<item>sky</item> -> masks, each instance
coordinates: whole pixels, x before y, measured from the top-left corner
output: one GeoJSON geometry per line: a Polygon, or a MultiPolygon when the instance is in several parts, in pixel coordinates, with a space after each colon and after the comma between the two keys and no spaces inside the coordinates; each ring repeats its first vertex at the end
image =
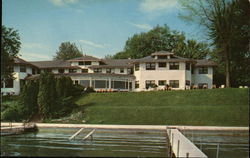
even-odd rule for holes
{"type": "Polygon", "coordinates": [[[52,59],[62,42],[74,42],[79,49],[83,51],[84,54],[91,55],[96,57],[103,58],[108,54],[112,55],[123,50],[126,41],[136,33],[146,32],[158,25],[162,26],[167,23],[171,30],[176,30],[184,32],[188,39],[202,39],[202,33],[198,25],[187,23],[178,17],[178,13],[182,10],[177,0],[3,0],[2,13],[2,25],[13,28],[19,32],[21,40],[21,49],[19,53],[22,58],[29,61],[53,60],[52,59]]]}

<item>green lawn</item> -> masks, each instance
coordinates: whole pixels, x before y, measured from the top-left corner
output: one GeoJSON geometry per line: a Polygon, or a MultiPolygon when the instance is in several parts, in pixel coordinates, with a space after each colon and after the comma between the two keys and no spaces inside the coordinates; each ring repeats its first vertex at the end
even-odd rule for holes
{"type": "Polygon", "coordinates": [[[128,92],[106,93],[92,93],[77,99],[76,102],[79,106],[78,115],[82,110],[83,114],[71,123],[81,123],[84,119],[86,123],[95,124],[137,124],[160,125],[202,125],[234,126],[248,126],[249,115],[248,113],[249,109],[248,104],[248,89],[237,89],[231,88],[229,89],[194,90],[180,91],[168,91],[146,92],[128,92]]]}

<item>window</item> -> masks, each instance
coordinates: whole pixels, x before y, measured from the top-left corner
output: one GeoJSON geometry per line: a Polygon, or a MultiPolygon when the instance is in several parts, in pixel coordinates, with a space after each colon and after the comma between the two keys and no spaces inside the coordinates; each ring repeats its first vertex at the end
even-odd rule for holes
{"type": "Polygon", "coordinates": [[[32,69],[32,73],[34,76],[35,72],[35,69],[33,67],[32,69]]]}
{"type": "Polygon", "coordinates": [[[191,68],[191,74],[194,74],[194,65],[192,65],[191,68]]]}
{"type": "Polygon", "coordinates": [[[138,65],[140,64],[135,64],[135,71],[139,71],[140,66],[138,65]]]}
{"type": "Polygon", "coordinates": [[[159,80],[158,83],[159,87],[160,86],[166,85],[166,80],[159,80]]]}
{"type": "Polygon", "coordinates": [[[81,69],[81,72],[84,73],[88,73],[88,69],[81,69]]]}
{"type": "Polygon", "coordinates": [[[206,67],[203,67],[199,68],[199,74],[208,74],[208,68],[206,67]]]}
{"type": "Polygon", "coordinates": [[[128,74],[133,74],[133,70],[130,68],[128,68],[127,71],[128,74]]]}
{"type": "Polygon", "coordinates": [[[168,56],[166,55],[158,55],[158,59],[167,59],[168,56]]]}
{"type": "Polygon", "coordinates": [[[186,63],[186,70],[190,70],[190,63],[186,63]]]}
{"type": "Polygon", "coordinates": [[[126,89],[126,82],[124,81],[111,81],[111,88],[120,89],[126,89]]]}
{"type": "Polygon", "coordinates": [[[91,61],[85,61],[85,65],[91,65],[91,61]]]}
{"type": "Polygon", "coordinates": [[[100,68],[95,68],[94,71],[94,73],[102,73],[102,69],[100,68]]]}
{"type": "Polygon", "coordinates": [[[139,88],[139,81],[135,81],[135,88],[139,88]]]}
{"type": "Polygon", "coordinates": [[[79,65],[84,65],[84,62],[83,61],[79,61],[78,64],[79,65]]]}
{"type": "Polygon", "coordinates": [[[124,68],[120,68],[120,73],[124,73],[124,68]]]}
{"type": "Polygon", "coordinates": [[[179,63],[177,62],[170,62],[170,70],[179,70],[179,63]]]}
{"type": "Polygon", "coordinates": [[[20,72],[26,72],[26,66],[22,66],[21,64],[20,68],[20,72]]]}
{"type": "Polygon", "coordinates": [[[69,73],[76,73],[78,71],[75,69],[69,69],[69,73]]]}
{"type": "Polygon", "coordinates": [[[85,87],[89,87],[90,85],[90,80],[80,80],[80,85],[81,85],[85,87]]]}
{"type": "Polygon", "coordinates": [[[190,86],[190,80],[186,80],[186,85],[190,86]]]}
{"type": "Polygon", "coordinates": [[[78,79],[77,81],[76,79],[74,83],[76,84],[74,85],[76,85],[80,84],[79,83],[78,79]]]}
{"type": "Polygon", "coordinates": [[[166,62],[159,62],[158,65],[159,63],[159,67],[166,67],[166,62]]]}
{"type": "Polygon", "coordinates": [[[64,69],[59,69],[58,72],[60,73],[64,73],[64,69]]]}
{"type": "Polygon", "coordinates": [[[146,63],[146,70],[155,70],[155,63],[146,63]]]}
{"type": "Polygon", "coordinates": [[[5,82],[5,88],[13,88],[13,79],[7,79],[5,82]]]}
{"type": "Polygon", "coordinates": [[[179,80],[170,80],[169,83],[172,88],[179,88],[179,80]]]}
{"type": "Polygon", "coordinates": [[[155,84],[155,80],[147,80],[145,82],[146,84],[146,88],[147,90],[150,86],[152,89],[155,84]]]}
{"type": "Polygon", "coordinates": [[[107,68],[106,71],[106,73],[111,73],[111,69],[109,68],[107,68]]]}
{"type": "Polygon", "coordinates": [[[95,80],[94,83],[94,87],[97,88],[108,88],[109,86],[109,82],[105,80],[95,80]]]}

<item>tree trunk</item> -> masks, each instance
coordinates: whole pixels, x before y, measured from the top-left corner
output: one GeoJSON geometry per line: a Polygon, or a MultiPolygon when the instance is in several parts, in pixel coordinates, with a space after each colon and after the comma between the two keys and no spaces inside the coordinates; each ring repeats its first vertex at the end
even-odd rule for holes
{"type": "Polygon", "coordinates": [[[225,51],[225,69],[226,83],[226,87],[229,88],[230,86],[230,63],[229,52],[229,48],[230,47],[226,46],[225,51]]]}

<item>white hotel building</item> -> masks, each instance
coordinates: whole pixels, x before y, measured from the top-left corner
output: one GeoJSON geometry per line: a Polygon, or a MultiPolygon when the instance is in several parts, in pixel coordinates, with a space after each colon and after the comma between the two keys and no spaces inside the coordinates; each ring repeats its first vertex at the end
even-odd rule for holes
{"type": "Polygon", "coordinates": [[[213,82],[213,68],[217,65],[213,62],[205,59],[201,60],[197,60],[179,57],[169,52],[161,51],[150,54],[152,55],[139,59],[99,59],[91,56],[85,55],[81,57],[65,61],[26,61],[20,58],[15,58],[14,73],[15,80],[10,80],[5,83],[2,83],[1,91],[4,95],[9,93],[12,94],[19,94],[21,86],[24,84],[26,79],[34,79],[38,77],[40,73],[46,71],[54,73],[57,76],[65,75],[66,76],[70,76],[74,83],[83,85],[85,87],[92,87],[96,90],[129,91],[146,91],[155,85],[157,85],[159,90],[167,84],[173,88],[171,89],[186,89],[192,85],[199,87],[207,86],[207,88],[212,88],[213,82]]]}

